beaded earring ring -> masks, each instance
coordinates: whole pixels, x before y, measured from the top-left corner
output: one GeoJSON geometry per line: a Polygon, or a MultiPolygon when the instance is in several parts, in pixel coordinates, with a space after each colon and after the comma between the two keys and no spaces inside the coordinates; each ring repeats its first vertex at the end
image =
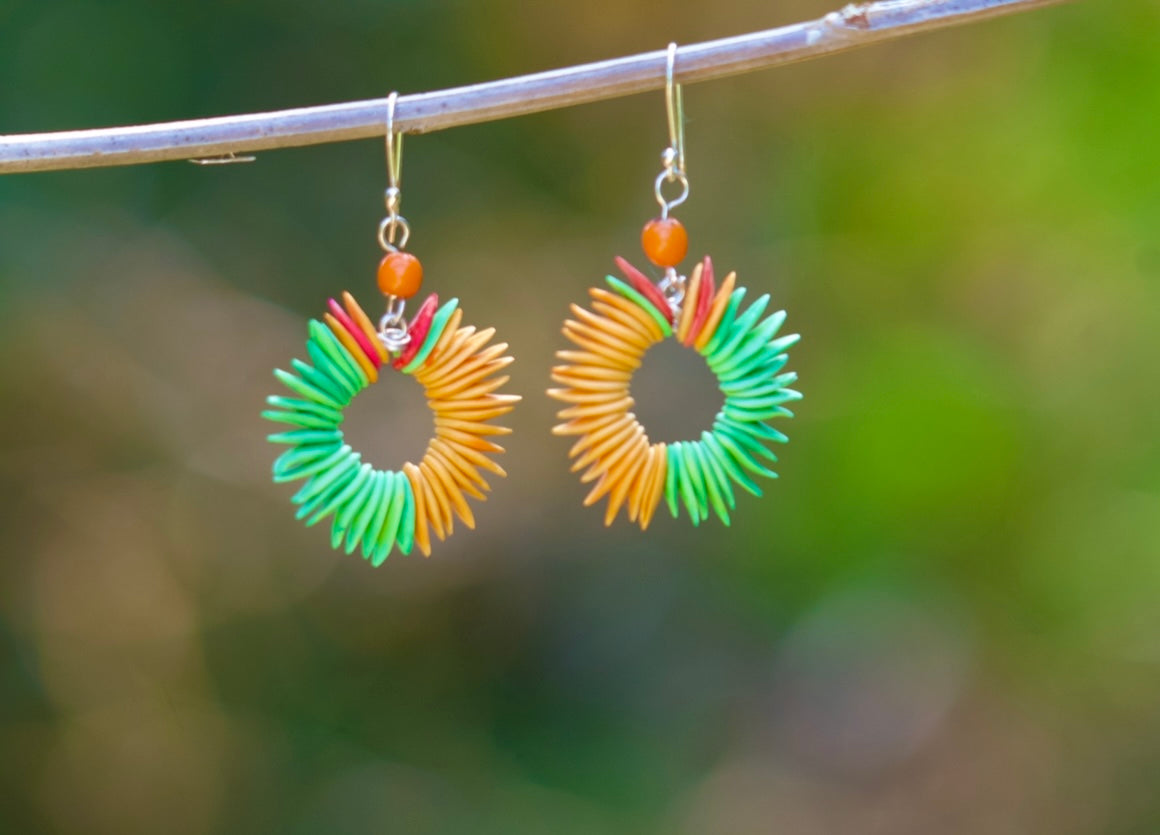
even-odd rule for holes
{"type": "Polygon", "coordinates": [[[645,530],[663,497],[674,518],[682,505],[695,525],[708,518],[710,507],[727,526],[735,503],[733,484],[761,496],[753,476],[777,477],[765,464],[778,461],[768,443],[787,443],[787,437],[767,424],[771,419],[794,416],[785,404],[801,399],[800,393],[788,387],[798,376],[785,370],[788,349],[799,340],[799,335],[776,337],[787,316],[783,310],[762,318],[770,298],[765,294],[742,311],[746,291],[731,272],[715,287],[713,265],[708,255],[685,277],[675,269],[687,254],[688,240],[684,226],[669,213],[688,198],[689,188],[685,165],[681,87],[674,83],[675,44],[669,44],[666,93],[670,142],[662,156],[663,168],[654,185],[662,216],[645,224],[641,244],[648,259],[665,273],[657,284],[622,258],[615,259],[627,282],[608,275],[608,289],[590,288],[592,309],[571,305],[575,319],[566,320],[562,333],[579,349],[558,351],[562,364],[552,369],[552,380],[564,387],[548,390],[549,395],[565,403],[553,434],[579,436],[569,453],[573,471],[585,470],[581,482],[597,482],[583,502],[587,507],[608,496],[604,523],[609,526],[622,508],[645,530]],[[631,410],[630,382],[647,349],[670,336],[701,354],[716,377],[725,401],[712,426],[698,440],[653,444],[631,410]],[[670,200],[663,195],[663,185],[675,181],[681,190],[670,200]]]}
{"type": "Polygon", "coordinates": [[[406,555],[416,544],[426,556],[431,553],[431,531],[441,540],[452,533],[455,514],[471,529],[475,521],[465,495],[482,501],[489,486],[480,469],[504,477],[505,471],[488,456],[504,450],[487,438],[511,431],[487,422],[510,412],[521,397],[496,393],[510,378],[492,376],[512,362],[505,343],[489,344],[496,331],[460,325],[462,313],[455,298],[441,305],[436,294],[428,295],[409,322],[404,318],[405,300],[419,292],[423,275],[419,259],[404,250],[410,234],[409,224],[399,213],[402,136],[393,132],[395,93],[388,98],[387,143],[389,186],[386,192],[387,217],[380,223],[379,240],[385,253],[378,270],[378,284],[386,299],[387,311],[376,328],[351,294],[344,292],[342,305],[332,298],[322,321],[310,320],[306,347],[310,362],[291,360],[295,374],[279,369],[274,373],[293,396],[270,396],[263,417],[293,428],[268,436],[271,442],[290,446],[273,465],[274,482],[306,481],[291,500],[300,507],[295,515],[309,526],[333,515],[331,545],[351,553],[358,548],[377,567],[396,547],[406,555]],[[395,472],[375,469],[342,439],[343,409],[387,367],[412,376],[424,387],[436,431],[418,466],[409,462],[395,472]]]}

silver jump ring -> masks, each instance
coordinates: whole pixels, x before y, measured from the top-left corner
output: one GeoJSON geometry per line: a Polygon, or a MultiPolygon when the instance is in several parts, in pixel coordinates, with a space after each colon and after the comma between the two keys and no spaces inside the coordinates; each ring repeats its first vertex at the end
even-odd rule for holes
{"type": "Polygon", "coordinates": [[[661,208],[661,218],[667,218],[671,209],[682,204],[688,199],[690,188],[687,176],[680,170],[665,169],[657,176],[654,186],[654,191],[656,199],[661,208]],[[665,198],[663,190],[664,182],[678,182],[681,188],[680,192],[671,200],[665,198]]]}
{"type": "Polygon", "coordinates": [[[403,216],[396,214],[385,217],[380,223],[378,233],[378,240],[383,250],[387,252],[396,252],[405,248],[410,236],[410,227],[408,222],[403,216]],[[394,240],[398,235],[398,241],[394,240]]]}
{"type": "Polygon", "coordinates": [[[390,352],[398,352],[410,342],[410,335],[407,330],[408,324],[404,318],[405,300],[395,296],[387,296],[387,312],[380,318],[378,333],[380,341],[390,352]]]}
{"type": "Polygon", "coordinates": [[[679,314],[682,303],[685,297],[687,280],[686,276],[678,274],[674,267],[667,267],[663,278],[658,282],[657,287],[665,298],[674,314],[679,314]]]}

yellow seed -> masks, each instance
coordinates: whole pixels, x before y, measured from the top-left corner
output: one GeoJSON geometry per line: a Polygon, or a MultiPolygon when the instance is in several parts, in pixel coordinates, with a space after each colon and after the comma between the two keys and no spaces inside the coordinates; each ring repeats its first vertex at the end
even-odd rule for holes
{"type": "MultiPolygon", "coordinates": [[[[486,380],[477,384],[469,389],[456,394],[455,399],[464,402],[478,399],[491,394],[494,391],[510,381],[510,376],[505,375],[486,380]]],[[[432,400],[440,400],[437,398],[432,398],[432,400]]],[[[453,401],[441,401],[444,402],[455,402],[453,401]]]]}
{"type": "Polygon", "coordinates": [[[623,398],[628,393],[624,389],[608,392],[592,392],[581,389],[569,388],[560,389],[556,388],[546,389],[547,395],[559,401],[576,404],[589,404],[609,402],[623,398]]]}
{"type": "Polygon", "coordinates": [[[571,320],[567,320],[564,325],[563,330],[564,335],[577,344],[590,350],[594,350],[580,340],[600,345],[619,354],[623,354],[627,360],[626,364],[631,365],[638,362],[649,346],[640,346],[635,343],[628,342],[612,332],[600,329],[571,320]]]}
{"type": "Polygon", "coordinates": [[[506,477],[506,472],[499,464],[481,453],[466,446],[442,439],[437,439],[441,446],[439,450],[467,475],[472,478],[477,480],[484,490],[490,491],[490,487],[484,478],[478,472],[478,468],[482,468],[502,477],[506,477]]]}
{"type": "Polygon", "coordinates": [[[630,371],[580,365],[562,365],[553,367],[553,373],[558,373],[576,376],[588,379],[610,382],[621,382],[627,385],[632,376],[630,371]]]}
{"type": "Polygon", "coordinates": [[[608,307],[619,311],[623,314],[654,341],[660,341],[663,337],[663,332],[660,326],[654,318],[637,304],[617,294],[598,288],[591,288],[590,293],[594,300],[594,309],[599,301],[608,307]]]}
{"type": "Polygon", "coordinates": [[[628,386],[626,381],[608,380],[596,380],[579,377],[557,371],[553,371],[550,376],[552,381],[578,391],[599,392],[606,392],[619,391],[627,394],[628,386]]]}
{"type": "Polygon", "coordinates": [[[602,425],[594,425],[579,439],[575,443],[569,452],[569,458],[573,458],[592,446],[605,440],[610,436],[620,433],[635,423],[635,417],[631,412],[627,414],[610,418],[602,425]]]}
{"type": "Polygon", "coordinates": [[[462,333],[463,338],[452,343],[448,346],[445,355],[439,357],[434,361],[433,374],[443,376],[452,371],[468,359],[474,354],[494,336],[495,328],[488,328],[477,333],[471,333],[469,329],[464,329],[462,333]]]}
{"type": "MultiPolygon", "coordinates": [[[[631,449],[631,454],[627,455],[598,482],[597,486],[585,500],[585,504],[590,504],[606,493],[611,495],[614,490],[619,493],[621,502],[628,488],[624,483],[626,476],[630,477],[635,473],[634,466],[639,466],[639,457],[642,452],[642,447],[638,444],[631,449]]],[[[606,516],[606,525],[611,523],[611,519],[606,516]]],[[[610,504],[612,500],[610,496],[610,504]]]]}
{"type": "Polygon", "coordinates": [[[637,521],[640,513],[644,498],[651,484],[651,476],[655,461],[656,450],[654,446],[649,446],[637,478],[634,481],[628,496],[628,515],[630,521],[637,521]]]}
{"type": "Polygon", "coordinates": [[[607,473],[613,472],[639,445],[643,441],[647,446],[647,438],[641,425],[635,424],[629,440],[604,459],[596,461],[581,477],[581,483],[588,483],[607,473]]]}
{"type": "Polygon", "coordinates": [[[623,342],[645,350],[652,344],[645,333],[623,324],[611,318],[599,315],[573,303],[570,307],[571,312],[585,325],[618,338],[623,342]]]}
{"type": "Polygon", "coordinates": [[[419,466],[422,474],[425,493],[425,502],[429,519],[438,537],[442,541],[453,532],[453,521],[449,502],[444,494],[440,481],[435,476],[435,465],[429,455],[425,455],[419,466]]]}
{"type": "MultiPolygon", "coordinates": [[[[628,444],[638,430],[643,432],[643,427],[631,420],[626,426],[618,426],[618,431],[611,437],[606,437],[592,446],[572,464],[571,471],[575,472],[585,468],[600,460],[618,447],[628,444]]],[[[585,440],[590,436],[586,436],[585,440]]]]}
{"type": "MultiPolygon", "coordinates": [[[[459,326],[462,316],[462,309],[456,308],[446,324],[443,331],[428,357],[428,361],[415,372],[415,378],[426,387],[428,379],[437,382],[438,376],[436,369],[448,345],[460,332],[459,326]]],[[[474,328],[466,328],[462,330],[474,330],[474,328]]]]}
{"type": "Polygon", "coordinates": [[[627,412],[635,403],[632,397],[625,397],[609,403],[595,405],[575,406],[564,409],[558,412],[558,418],[562,420],[597,416],[627,412]]]}
{"type": "Polygon", "coordinates": [[[594,312],[627,329],[651,345],[661,340],[664,336],[656,322],[646,315],[647,323],[636,313],[644,311],[626,309],[618,304],[594,300],[592,304],[594,312]]]}
{"type": "Polygon", "coordinates": [[[481,354],[478,359],[462,365],[448,373],[446,377],[437,383],[433,383],[425,389],[429,399],[437,399],[441,396],[456,393],[477,381],[485,378],[509,365],[514,360],[510,356],[496,359],[486,358],[481,354]]]}
{"type": "Polygon", "coordinates": [[[643,501],[640,523],[642,530],[646,530],[651,521],[656,509],[659,505],[663,495],[667,472],[667,446],[664,442],[653,445],[657,452],[653,470],[651,484],[648,492],[643,501]]]}
{"type": "Polygon", "coordinates": [[[411,485],[415,503],[415,543],[426,557],[430,557],[431,549],[430,538],[426,514],[427,510],[426,498],[423,487],[423,478],[420,469],[408,461],[403,466],[403,471],[411,485]]]}
{"type": "Polygon", "coordinates": [[[453,429],[478,435],[506,435],[512,432],[512,428],[487,424],[472,420],[442,416],[435,416],[434,423],[436,430],[442,427],[453,429]]]}
{"type": "Polygon", "coordinates": [[[503,448],[497,444],[487,441],[477,435],[444,426],[436,426],[435,436],[475,450],[497,454],[505,452],[503,448]]]}
{"type": "Polygon", "coordinates": [[[736,276],[732,271],[726,276],[714,298],[709,314],[694,344],[695,348],[700,351],[708,344],[722,318],[735,284],[736,276]]]}
{"type": "Polygon", "coordinates": [[[698,263],[694,268],[687,282],[682,306],[682,310],[676,333],[677,340],[684,343],[695,317],[703,267],[703,263],[698,263]]]}
{"type": "Polygon", "coordinates": [[[380,339],[376,329],[368,316],[350,293],[345,291],[342,297],[346,310],[352,319],[368,338],[378,354],[380,363],[386,363],[390,358],[386,348],[380,339]]]}
{"type": "Polygon", "coordinates": [[[431,454],[434,461],[440,465],[435,471],[440,478],[448,499],[459,518],[472,530],[475,524],[473,514],[464,497],[464,493],[478,500],[485,500],[486,496],[461,472],[439,452],[432,450],[431,454]]]}

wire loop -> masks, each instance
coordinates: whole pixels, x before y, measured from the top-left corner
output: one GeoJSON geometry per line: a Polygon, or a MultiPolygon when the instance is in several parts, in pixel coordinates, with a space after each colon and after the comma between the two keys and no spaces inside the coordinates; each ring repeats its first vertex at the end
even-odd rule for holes
{"type": "Polygon", "coordinates": [[[396,252],[405,248],[410,236],[410,226],[408,221],[402,216],[396,213],[382,219],[379,226],[378,235],[378,240],[383,250],[387,252],[396,252]]]}
{"type": "Polygon", "coordinates": [[[663,278],[656,284],[664,297],[674,315],[679,317],[686,292],[687,277],[678,273],[674,267],[667,267],[663,278]]]}
{"type": "Polygon", "coordinates": [[[408,323],[404,317],[405,307],[405,300],[396,296],[390,295],[386,297],[387,311],[380,319],[378,332],[381,343],[392,353],[396,353],[402,350],[410,341],[410,335],[408,331],[408,323]]]}

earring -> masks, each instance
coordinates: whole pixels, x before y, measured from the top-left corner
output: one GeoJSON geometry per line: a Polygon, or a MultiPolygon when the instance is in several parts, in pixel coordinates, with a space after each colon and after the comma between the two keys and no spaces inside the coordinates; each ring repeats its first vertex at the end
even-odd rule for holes
{"type": "Polygon", "coordinates": [[[483,500],[489,487],[479,469],[504,477],[505,471],[488,456],[504,450],[487,437],[510,433],[510,429],[486,423],[511,411],[520,396],[496,393],[510,378],[491,376],[512,362],[505,343],[489,345],[495,330],[460,326],[462,314],[456,298],[440,305],[436,294],[429,295],[408,322],[404,303],[420,289],[423,272],[419,259],[405,250],[411,232],[407,220],[399,214],[402,135],[394,132],[395,93],[390,94],[387,108],[386,149],[389,185],[385,193],[387,214],[380,224],[378,238],[385,254],[377,270],[378,287],[386,298],[386,312],[376,329],[350,293],[343,293],[343,305],[331,298],[322,322],[311,320],[306,347],[311,363],[292,359],[294,374],[280,369],[273,372],[293,396],[270,396],[263,417],[294,428],[269,436],[269,441],[291,447],[273,463],[274,482],[307,481],[291,499],[299,507],[296,516],[310,526],[333,514],[331,545],[336,549],[344,543],[348,555],[361,545],[362,555],[378,567],[396,546],[406,555],[416,545],[429,556],[431,530],[441,541],[453,531],[453,512],[471,529],[475,521],[464,495],[483,500]],[[387,367],[412,375],[423,387],[434,415],[435,433],[418,465],[407,462],[400,471],[381,471],[361,461],[361,455],[344,442],[340,427],[345,407],[387,367]]]}
{"type": "Polygon", "coordinates": [[[647,258],[665,273],[656,284],[621,257],[614,259],[627,281],[607,276],[608,289],[590,288],[591,310],[573,304],[562,333],[579,349],[558,351],[557,357],[566,364],[553,367],[552,380],[564,387],[548,390],[550,396],[565,403],[553,434],[579,437],[569,452],[573,472],[585,469],[581,482],[597,482],[583,502],[587,507],[608,496],[605,524],[610,525],[621,508],[646,530],[663,495],[674,518],[682,505],[695,525],[708,517],[710,507],[727,526],[735,503],[733,484],[761,496],[753,476],[777,477],[764,463],[778,460],[766,443],[785,443],[789,438],[767,424],[771,419],[794,416],[784,405],[802,396],[788,387],[798,375],[783,371],[788,359],[786,351],[800,336],[775,337],[787,316],[783,310],[760,320],[770,298],[763,294],[742,313],[745,292],[731,272],[715,287],[713,265],[707,255],[687,277],[676,272],[688,249],[687,231],[669,212],[688,198],[689,186],[685,163],[682,91],[674,79],[676,44],[669,44],[666,77],[666,105],[670,143],[662,155],[663,168],[653,187],[662,213],[643,227],[642,245],[647,258]],[[650,443],[644,428],[631,412],[630,381],[648,348],[671,336],[700,353],[716,376],[725,401],[711,428],[697,440],[672,443],[650,443]],[[674,182],[679,190],[671,199],[665,198],[663,187],[674,182]]]}

